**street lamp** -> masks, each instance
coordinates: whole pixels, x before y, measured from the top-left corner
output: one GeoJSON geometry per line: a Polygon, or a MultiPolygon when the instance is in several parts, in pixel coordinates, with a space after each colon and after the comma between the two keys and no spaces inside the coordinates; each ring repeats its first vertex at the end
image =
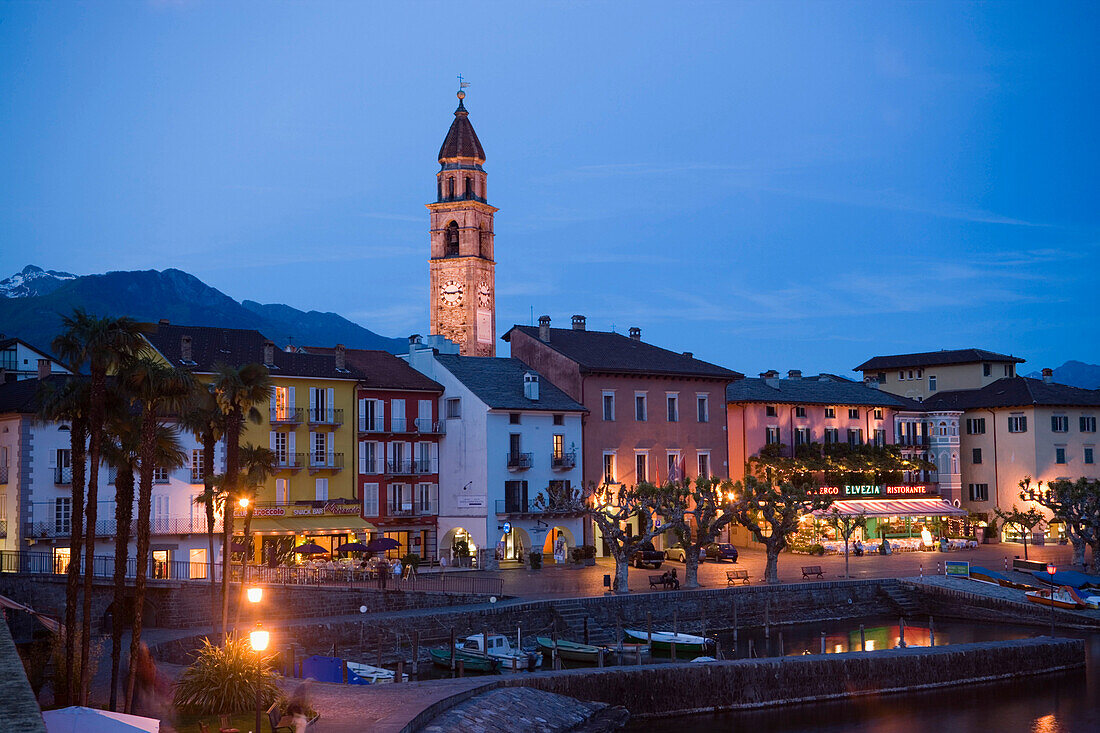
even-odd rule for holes
{"type": "Polygon", "coordinates": [[[270,639],[269,632],[263,629],[261,624],[258,621],[255,627],[249,634],[251,647],[257,654],[256,699],[256,731],[261,731],[262,703],[262,659],[260,654],[267,649],[270,639]]]}
{"type": "Polygon", "coordinates": [[[247,588],[247,595],[248,601],[255,604],[261,602],[263,590],[262,587],[256,586],[247,588]]]}
{"type": "Polygon", "coordinates": [[[241,496],[238,501],[239,506],[243,509],[247,509],[249,502],[249,497],[241,496]]]}
{"type": "Polygon", "coordinates": [[[1053,639],[1054,635],[1054,577],[1056,570],[1054,563],[1048,563],[1046,569],[1048,573],[1051,585],[1049,601],[1050,601],[1051,636],[1053,639]]]}

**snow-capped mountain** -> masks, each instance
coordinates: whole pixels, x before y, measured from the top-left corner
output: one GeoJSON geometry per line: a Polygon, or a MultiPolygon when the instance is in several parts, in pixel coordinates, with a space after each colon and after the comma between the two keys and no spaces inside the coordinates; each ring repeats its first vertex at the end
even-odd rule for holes
{"type": "Polygon", "coordinates": [[[78,276],[66,272],[43,269],[34,265],[27,265],[22,271],[12,276],[0,281],[0,297],[13,298],[32,297],[46,295],[52,292],[67,281],[75,280],[78,276]]]}

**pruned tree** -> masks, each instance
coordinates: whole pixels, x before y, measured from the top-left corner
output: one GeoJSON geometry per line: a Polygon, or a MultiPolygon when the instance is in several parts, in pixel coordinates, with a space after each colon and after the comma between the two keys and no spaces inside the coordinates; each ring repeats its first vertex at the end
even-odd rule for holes
{"type": "Polygon", "coordinates": [[[690,478],[670,484],[668,490],[670,500],[663,516],[685,553],[685,588],[699,588],[698,571],[700,556],[705,547],[714,542],[719,535],[736,517],[730,509],[733,487],[732,481],[698,476],[693,483],[690,478]]]}
{"type": "Polygon", "coordinates": [[[1032,488],[1030,475],[1019,482],[1021,499],[1034,501],[1053,512],[1052,521],[1062,522],[1073,548],[1073,565],[1086,566],[1086,548],[1092,548],[1091,573],[1100,573],[1100,480],[1081,477],[1075,480],[1057,480],[1048,482],[1044,492],[1041,480],[1032,488]]]}
{"type": "Polygon", "coordinates": [[[790,538],[798,529],[800,518],[805,514],[829,507],[833,499],[815,492],[807,485],[797,485],[785,482],[778,484],[749,475],[733,486],[734,497],[730,509],[739,523],[750,531],[756,541],[764,545],[766,554],[765,582],[778,583],[777,565],[779,553],[788,547],[790,538]]]}
{"type": "Polygon", "coordinates": [[[654,527],[654,515],[663,514],[669,507],[671,495],[668,488],[643,482],[637,485],[591,485],[585,490],[586,510],[600,530],[615,562],[615,572],[612,588],[615,593],[628,593],[628,571],[630,558],[641,545],[651,541],[664,531],[665,527],[654,527]],[[635,518],[638,524],[639,534],[628,533],[626,528],[628,521],[635,518]]]}
{"type": "Polygon", "coordinates": [[[1027,537],[1035,528],[1044,522],[1044,514],[1034,506],[1026,510],[1020,510],[1014,503],[1010,510],[1004,511],[999,508],[994,509],[995,513],[1002,521],[1004,527],[1015,526],[1020,529],[1024,548],[1024,559],[1028,560],[1027,543],[1027,537]]]}

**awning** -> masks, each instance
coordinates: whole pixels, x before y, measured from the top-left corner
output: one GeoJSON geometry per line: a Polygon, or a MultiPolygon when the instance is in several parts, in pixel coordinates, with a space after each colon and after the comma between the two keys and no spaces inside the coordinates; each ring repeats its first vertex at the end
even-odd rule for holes
{"type": "Polygon", "coordinates": [[[895,516],[966,516],[970,513],[965,509],[954,506],[942,498],[924,498],[920,499],[843,500],[834,501],[829,508],[814,511],[813,515],[820,517],[831,516],[835,510],[842,516],[857,516],[861,514],[870,517],[895,516]]]}
{"type": "MultiPolygon", "coordinates": [[[[262,518],[253,518],[250,531],[255,534],[280,534],[284,535],[295,534],[354,532],[372,531],[376,528],[357,515],[333,516],[262,518]]],[[[243,522],[236,522],[235,531],[243,531],[243,522]]]]}

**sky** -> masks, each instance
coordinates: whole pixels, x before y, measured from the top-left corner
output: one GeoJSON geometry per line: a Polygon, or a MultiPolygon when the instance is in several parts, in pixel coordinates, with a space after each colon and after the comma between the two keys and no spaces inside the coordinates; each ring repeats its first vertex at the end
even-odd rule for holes
{"type": "Polygon", "coordinates": [[[1024,357],[1024,372],[1074,359],[1100,363],[1096,304],[1099,248],[1100,10],[1095,4],[916,2],[525,3],[181,2],[0,4],[0,278],[31,264],[83,274],[112,270],[180,268],[235,298],[337,312],[381,334],[399,337],[428,330],[428,203],[435,197],[436,156],[456,106],[457,73],[471,83],[465,105],[486,152],[489,200],[494,206],[498,330],[547,314],[562,328],[574,313],[586,314],[590,330],[641,328],[645,340],[753,375],[768,368],[843,373],[873,355],[974,346],[1024,357]]]}

